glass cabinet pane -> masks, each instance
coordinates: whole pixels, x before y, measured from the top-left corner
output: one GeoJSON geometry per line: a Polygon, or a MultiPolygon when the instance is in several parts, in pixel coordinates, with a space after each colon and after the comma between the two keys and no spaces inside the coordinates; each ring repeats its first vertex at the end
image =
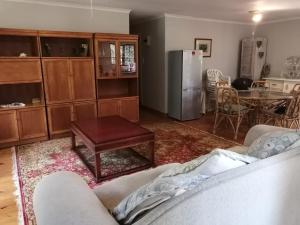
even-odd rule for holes
{"type": "Polygon", "coordinates": [[[114,77],[117,75],[116,66],[116,44],[115,42],[105,41],[100,41],[102,42],[98,42],[98,46],[99,66],[98,71],[99,69],[99,76],[101,77],[105,77],[109,78],[110,77],[114,77]]]}
{"type": "Polygon", "coordinates": [[[136,52],[135,46],[136,48],[135,43],[121,43],[120,46],[120,72],[121,76],[135,76],[136,74],[136,55],[135,50],[136,52]]]}

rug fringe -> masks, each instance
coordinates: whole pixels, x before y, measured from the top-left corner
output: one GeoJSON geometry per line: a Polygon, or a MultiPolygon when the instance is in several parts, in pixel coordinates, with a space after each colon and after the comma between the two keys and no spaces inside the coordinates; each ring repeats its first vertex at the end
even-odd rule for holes
{"type": "Polygon", "coordinates": [[[25,224],[24,222],[23,209],[24,211],[23,207],[21,193],[19,179],[17,162],[16,155],[16,150],[14,146],[12,149],[12,177],[16,190],[14,193],[14,194],[16,198],[16,202],[18,210],[18,223],[19,225],[23,225],[25,224]]]}

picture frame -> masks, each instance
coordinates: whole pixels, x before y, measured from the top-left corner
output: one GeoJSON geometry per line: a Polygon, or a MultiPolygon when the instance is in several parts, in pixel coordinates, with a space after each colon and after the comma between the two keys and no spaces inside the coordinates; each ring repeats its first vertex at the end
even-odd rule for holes
{"type": "Polygon", "coordinates": [[[203,52],[203,57],[211,57],[212,49],[212,39],[200,38],[195,38],[194,43],[194,49],[197,50],[202,50],[203,52]]]}

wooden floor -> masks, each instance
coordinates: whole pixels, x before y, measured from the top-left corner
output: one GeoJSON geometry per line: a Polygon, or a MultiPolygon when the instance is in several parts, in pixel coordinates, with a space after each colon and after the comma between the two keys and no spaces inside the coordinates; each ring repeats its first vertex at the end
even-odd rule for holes
{"type": "MultiPolygon", "coordinates": [[[[12,178],[12,157],[10,149],[2,149],[0,152],[0,225],[17,225],[18,223],[17,219],[18,211],[15,200],[15,197],[13,193],[15,191],[15,187],[12,178]]],[[[214,119],[213,114],[207,114],[200,119],[191,121],[184,122],[184,124],[194,127],[194,128],[206,131],[210,133],[212,132],[213,120],[214,119]]],[[[161,122],[167,122],[172,120],[165,115],[160,113],[145,109],[141,109],[141,123],[146,124],[146,123],[161,122]]],[[[228,124],[224,124],[217,130],[217,135],[221,136],[227,139],[231,139],[232,141],[233,134],[228,124]]],[[[248,129],[248,128],[242,125],[238,138],[238,140],[241,144],[248,129]]]]}
{"type": "Polygon", "coordinates": [[[16,203],[14,194],[15,188],[12,178],[12,158],[11,149],[3,149],[1,150],[0,151],[0,224],[3,225],[17,225],[18,223],[18,211],[16,203]]]}

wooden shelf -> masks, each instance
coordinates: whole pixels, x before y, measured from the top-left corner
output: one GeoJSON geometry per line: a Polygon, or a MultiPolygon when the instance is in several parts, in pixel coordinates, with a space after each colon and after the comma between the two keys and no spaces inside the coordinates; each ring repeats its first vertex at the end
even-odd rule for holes
{"type": "Polygon", "coordinates": [[[93,55],[92,44],[93,46],[92,39],[90,38],[74,37],[52,36],[41,36],[40,39],[41,45],[42,57],[92,57],[93,55]]]}
{"type": "Polygon", "coordinates": [[[16,110],[26,109],[33,108],[38,108],[45,107],[45,104],[43,103],[39,103],[41,104],[27,104],[23,107],[1,107],[0,105],[0,111],[16,110]]]}
{"type": "Polygon", "coordinates": [[[24,103],[28,105],[32,105],[32,99],[36,98],[40,99],[42,105],[44,102],[43,87],[42,83],[24,83],[22,84],[4,84],[0,86],[0,104],[10,104],[14,102],[19,102],[24,103]]]}
{"type": "Polygon", "coordinates": [[[97,93],[98,98],[109,98],[109,96],[115,97],[130,96],[137,96],[138,94],[138,86],[137,79],[99,79],[97,80],[98,84],[98,95],[97,93]]]}
{"type": "Polygon", "coordinates": [[[121,95],[107,95],[99,96],[98,100],[99,98],[99,100],[110,99],[118,99],[127,98],[134,97],[138,97],[138,95],[134,95],[126,94],[128,95],[123,95],[119,94],[121,95]]]}
{"type": "Polygon", "coordinates": [[[14,35],[2,34],[0,32],[0,47],[1,45],[0,52],[0,56],[3,57],[19,57],[20,54],[23,53],[27,54],[28,57],[38,57],[39,55],[38,41],[37,36],[25,36],[17,35],[19,36],[14,35]]]}

